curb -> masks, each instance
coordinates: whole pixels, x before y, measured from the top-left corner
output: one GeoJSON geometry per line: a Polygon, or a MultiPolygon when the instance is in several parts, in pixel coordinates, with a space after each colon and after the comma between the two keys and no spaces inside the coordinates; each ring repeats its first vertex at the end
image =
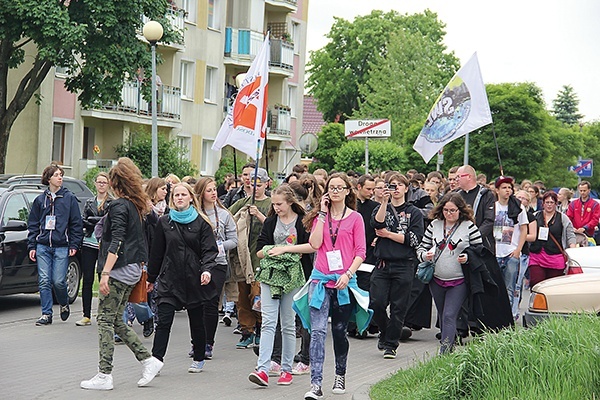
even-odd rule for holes
{"type": "Polygon", "coordinates": [[[354,392],[352,396],[352,400],[370,400],[370,396],[369,395],[372,384],[363,384],[354,392]]]}

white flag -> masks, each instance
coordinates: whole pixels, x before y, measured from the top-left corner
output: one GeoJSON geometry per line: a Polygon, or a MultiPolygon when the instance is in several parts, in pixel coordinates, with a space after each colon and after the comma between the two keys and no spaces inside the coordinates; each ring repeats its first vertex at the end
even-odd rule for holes
{"type": "Polygon", "coordinates": [[[470,60],[455,74],[435,103],[430,112],[425,124],[413,146],[414,150],[420,154],[426,163],[446,144],[492,122],[492,119],[484,83],[482,78],[476,52],[470,60]]]}
{"type": "Polygon", "coordinates": [[[213,143],[212,149],[218,151],[228,144],[255,159],[260,159],[266,137],[268,89],[268,77],[270,53],[270,46],[269,35],[268,32],[260,51],[252,63],[240,87],[231,111],[227,115],[213,143]]]}

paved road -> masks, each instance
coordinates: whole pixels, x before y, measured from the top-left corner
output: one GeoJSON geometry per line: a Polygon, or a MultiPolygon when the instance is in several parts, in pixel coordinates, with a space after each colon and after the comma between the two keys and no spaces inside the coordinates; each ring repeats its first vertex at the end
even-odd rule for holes
{"type": "MultiPolygon", "coordinates": [[[[247,376],[255,366],[256,358],[252,351],[234,349],[240,336],[232,334],[232,329],[219,325],[214,358],[208,362],[200,375],[186,372],[191,360],[187,355],[189,348],[189,329],[185,313],[177,313],[169,347],[161,374],[146,388],[137,388],[136,383],[141,374],[141,366],[125,346],[117,346],[115,351],[114,390],[109,392],[86,391],[79,388],[79,381],[93,377],[97,370],[97,333],[95,321],[91,327],[77,327],[74,323],[81,315],[81,299],[72,304],[72,317],[66,322],[61,322],[55,305],[55,322],[46,328],[33,325],[39,316],[39,295],[14,295],[0,298],[0,385],[3,399],[140,399],[142,395],[154,399],[182,399],[201,398],[225,400],[280,399],[284,398],[301,399],[310,386],[310,375],[296,376],[292,385],[287,387],[276,386],[274,378],[269,388],[260,388],[248,381],[247,376]]],[[[436,329],[415,332],[412,338],[400,346],[396,360],[384,360],[376,347],[377,340],[374,336],[363,340],[351,338],[347,379],[347,393],[343,395],[331,395],[333,380],[333,353],[330,334],[324,373],[324,394],[326,399],[347,400],[358,397],[363,398],[369,386],[397,370],[436,353],[438,344],[434,337],[436,329]]],[[[152,345],[152,338],[142,340],[149,349],[152,345]]],[[[136,323],[135,329],[141,336],[142,326],[136,323]]]]}

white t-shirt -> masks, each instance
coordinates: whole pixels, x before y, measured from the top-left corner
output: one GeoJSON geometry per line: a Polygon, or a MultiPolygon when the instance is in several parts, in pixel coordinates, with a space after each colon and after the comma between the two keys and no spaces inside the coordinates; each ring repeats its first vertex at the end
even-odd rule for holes
{"type": "Polygon", "coordinates": [[[495,204],[496,212],[493,231],[496,244],[496,257],[500,258],[510,255],[518,246],[520,235],[520,226],[525,225],[529,223],[526,212],[523,208],[518,216],[518,226],[515,230],[515,225],[512,219],[508,217],[508,205],[502,205],[497,201],[495,204]]]}

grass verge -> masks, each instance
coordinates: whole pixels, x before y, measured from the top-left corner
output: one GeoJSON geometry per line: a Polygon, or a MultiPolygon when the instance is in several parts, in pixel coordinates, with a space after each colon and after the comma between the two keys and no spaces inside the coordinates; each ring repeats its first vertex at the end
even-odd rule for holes
{"type": "Polygon", "coordinates": [[[376,384],[371,390],[370,396],[372,400],[403,399],[425,399],[429,400],[446,399],[478,399],[547,399],[576,400],[600,398],[600,342],[600,320],[597,316],[581,315],[569,319],[553,318],[531,329],[518,328],[487,335],[466,345],[452,354],[435,357],[427,361],[418,363],[415,367],[400,371],[391,377],[376,384]]]}

